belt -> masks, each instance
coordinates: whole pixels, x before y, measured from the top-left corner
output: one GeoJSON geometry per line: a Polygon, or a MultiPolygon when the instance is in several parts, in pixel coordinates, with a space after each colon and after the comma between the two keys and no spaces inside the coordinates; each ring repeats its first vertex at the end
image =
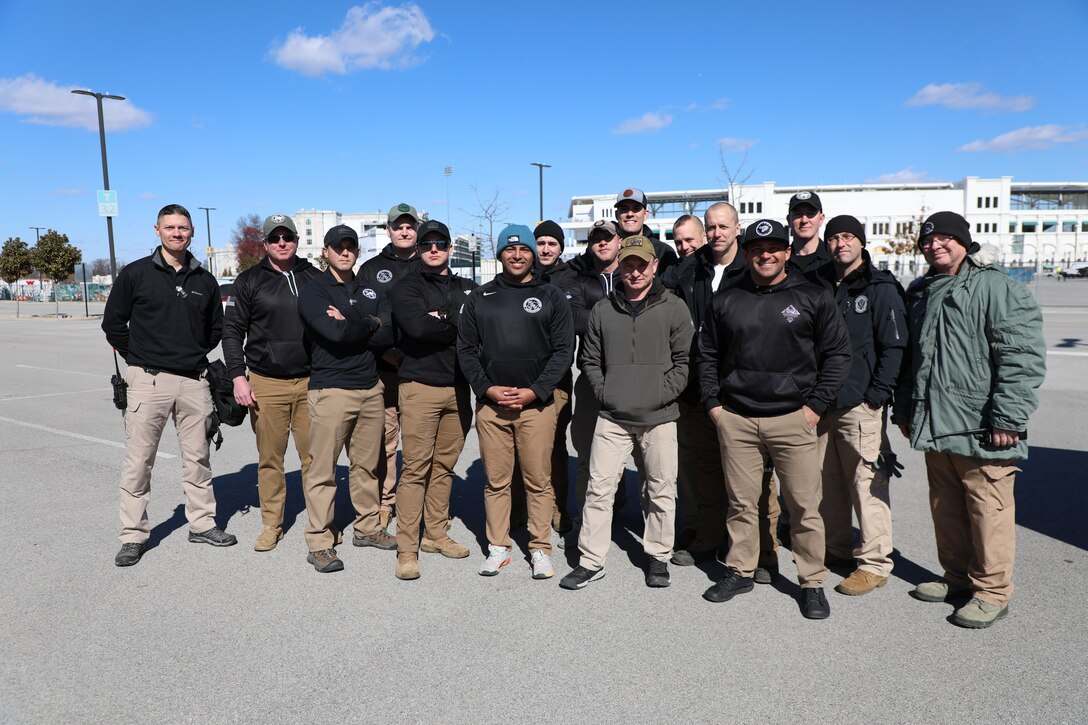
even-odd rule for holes
{"type": "Polygon", "coordinates": [[[153,376],[157,375],[161,373],[166,373],[194,380],[199,380],[204,371],[177,371],[141,366],[145,372],[153,376]]]}

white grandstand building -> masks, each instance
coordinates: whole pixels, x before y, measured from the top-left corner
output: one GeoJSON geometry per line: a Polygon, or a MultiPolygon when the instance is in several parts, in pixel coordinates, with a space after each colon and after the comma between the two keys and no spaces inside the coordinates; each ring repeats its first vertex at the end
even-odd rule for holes
{"type": "MultiPolygon", "coordinates": [[[[651,217],[646,223],[664,241],[672,242],[672,223],[683,214],[701,215],[713,202],[728,201],[738,209],[742,229],[759,218],[774,218],[785,222],[789,197],[801,190],[818,192],[827,218],[842,214],[854,215],[865,225],[869,249],[875,263],[885,268],[916,267],[922,259],[913,252],[894,254],[895,241],[910,240],[921,218],[936,211],[955,211],[968,219],[974,240],[999,247],[1005,266],[1031,266],[1039,269],[1088,259],[1088,182],[1054,183],[1014,182],[1011,176],[994,179],[968,177],[958,182],[808,186],[777,186],[772,182],[738,185],[728,189],[646,192],[651,217]]],[[[615,219],[615,193],[572,197],[568,221],[561,224],[568,236],[564,257],[582,252],[589,229],[597,219],[615,219]]]]}

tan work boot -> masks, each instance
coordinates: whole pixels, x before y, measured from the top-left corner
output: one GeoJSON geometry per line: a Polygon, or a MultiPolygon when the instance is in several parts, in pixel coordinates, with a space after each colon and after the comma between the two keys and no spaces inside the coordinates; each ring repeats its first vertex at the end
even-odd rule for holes
{"type": "Polygon", "coordinates": [[[407,552],[398,554],[395,575],[398,579],[405,580],[414,580],[420,578],[420,572],[417,554],[407,552]]]}
{"type": "Polygon", "coordinates": [[[424,553],[440,553],[448,558],[459,559],[469,557],[470,551],[468,548],[458,543],[451,538],[447,536],[442,539],[436,541],[424,537],[421,541],[420,548],[424,553]]]}
{"type": "Polygon", "coordinates": [[[887,582],[887,577],[878,575],[859,569],[857,569],[835,587],[835,590],[842,594],[852,596],[859,596],[869,593],[877,588],[884,587],[887,582]]]}
{"type": "Polygon", "coordinates": [[[391,518],[391,511],[379,511],[379,522],[381,530],[384,531],[388,528],[391,518]]]}
{"type": "Polygon", "coordinates": [[[268,551],[275,549],[279,541],[283,536],[282,528],[265,525],[262,529],[255,541],[254,550],[259,552],[268,551]]]}
{"type": "Polygon", "coordinates": [[[988,628],[996,621],[1005,617],[1008,612],[1008,605],[995,605],[976,598],[971,599],[968,603],[953,613],[953,622],[961,627],[972,628],[988,628]]]}
{"type": "Polygon", "coordinates": [[[965,588],[957,588],[953,587],[947,582],[943,580],[920,583],[910,592],[911,596],[921,601],[939,603],[968,594],[970,590],[965,588]]]}

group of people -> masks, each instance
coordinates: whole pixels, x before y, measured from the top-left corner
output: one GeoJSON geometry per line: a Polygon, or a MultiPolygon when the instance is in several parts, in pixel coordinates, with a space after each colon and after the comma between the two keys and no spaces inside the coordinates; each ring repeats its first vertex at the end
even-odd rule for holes
{"type": "Polygon", "coordinates": [[[184,206],[164,206],[154,226],[162,246],[121,271],[107,304],[102,326],[110,343],[127,363],[126,454],[121,472],[121,567],[138,563],[149,533],[146,511],[155,452],[167,418],[173,416],[181,446],[189,541],[229,547],[237,538],[215,527],[207,435],[213,407],[206,378],[207,354],[221,342],[236,404],[248,407],[258,454],[257,485],[263,525],[253,548],[273,550],[283,536],[286,449],[292,437],[300,460],[305,503],[307,560],[319,573],[343,570],[334,515],[337,459],[347,451],[354,546],[396,550],[396,578],[420,578],[419,551],[464,559],[471,550],[451,537],[449,506],[455,466],[474,418],[485,477],[486,552],[479,574],[493,577],[512,561],[511,529],[526,524],[532,578],[553,578],[553,530],[562,546],[578,544],[580,561],[559,583],[574,591],[604,577],[615,511],[625,505],[624,464],[633,455],[639,481],[647,587],[669,586],[670,568],[721,559],[726,572],[703,596],[722,603],[778,576],[779,519],[788,529],[806,618],[826,619],[829,565],[853,569],[835,590],[855,597],[885,586],[893,566],[889,481],[899,468],[886,435],[887,416],[925,457],[942,579],[917,585],[913,597],[956,604],[953,622],[985,628],[1008,613],[1015,545],[1013,483],[1046,365],[1040,312],[1030,293],[996,266],[993,250],[978,248],[962,215],[939,211],[924,221],[918,244],[931,269],[906,289],[869,259],[864,225],[851,215],[825,219],[819,194],[805,190],[791,197],[786,224],[764,218],[741,230],[736,209],[725,201],[674,222],[675,252],[646,226],[649,210],[644,192],[630,187],[617,194],[615,218],[595,222],[584,253],[564,262],[564,231],[553,221],[505,227],[496,243],[500,273],[481,286],[450,271],[451,233],[443,222],[423,219],[411,204],[397,204],[387,214],[388,247],[358,267],[359,241],[355,229],[339,224],[324,235],[324,271],[297,256],[298,233],[290,216],[274,214],[263,221],[266,256],[239,276],[223,312],[214,279],[188,251],[194,227],[184,206]],[[571,507],[567,428],[578,460],[571,507]]]}

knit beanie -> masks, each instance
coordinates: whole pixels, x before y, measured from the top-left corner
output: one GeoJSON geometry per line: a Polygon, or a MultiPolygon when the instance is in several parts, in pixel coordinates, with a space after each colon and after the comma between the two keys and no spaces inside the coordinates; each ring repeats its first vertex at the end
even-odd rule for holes
{"type": "Polygon", "coordinates": [[[833,218],[827,222],[824,232],[824,239],[829,240],[839,233],[846,232],[852,234],[859,239],[863,247],[866,245],[866,239],[864,225],[855,217],[848,215],[841,215],[833,218]]]}
{"type": "Polygon", "coordinates": [[[534,240],[542,236],[549,236],[557,239],[562,253],[564,246],[564,233],[562,227],[557,223],[551,220],[546,220],[538,224],[534,231],[534,240]]]}

